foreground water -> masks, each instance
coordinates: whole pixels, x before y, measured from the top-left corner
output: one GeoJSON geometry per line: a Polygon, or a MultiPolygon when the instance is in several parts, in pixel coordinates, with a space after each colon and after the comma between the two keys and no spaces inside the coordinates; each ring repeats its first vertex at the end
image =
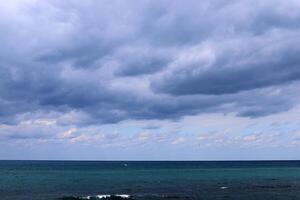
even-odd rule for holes
{"type": "Polygon", "coordinates": [[[122,199],[127,198],[139,200],[140,199],[170,199],[168,200],[177,199],[240,199],[253,200],[300,199],[300,161],[276,161],[218,162],[108,162],[39,161],[0,161],[0,200],[7,200],[17,199],[24,200],[77,199],[84,198],[97,199],[122,199]],[[108,196],[110,195],[120,195],[118,196],[108,196]]]}

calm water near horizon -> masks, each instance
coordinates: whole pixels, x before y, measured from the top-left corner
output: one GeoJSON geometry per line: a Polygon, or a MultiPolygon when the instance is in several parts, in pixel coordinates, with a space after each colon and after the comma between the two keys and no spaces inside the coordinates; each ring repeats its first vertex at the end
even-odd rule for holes
{"type": "Polygon", "coordinates": [[[266,200],[270,199],[300,199],[300,161],[182,161],[0,161],[0,200],[37,200],[66,199],[79,199],[83,197],[109,194],[113,195],[118,194],[127,194],[133,199],[179,199],[197,199],[201,200],[226,199],[266,200]]]}

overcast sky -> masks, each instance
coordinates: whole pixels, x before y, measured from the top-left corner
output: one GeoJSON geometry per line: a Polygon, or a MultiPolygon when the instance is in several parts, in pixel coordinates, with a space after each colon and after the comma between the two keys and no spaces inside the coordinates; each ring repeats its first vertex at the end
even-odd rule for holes
{"type": "Polygon", "coordinates": [[[222,160],[245,159],[300,159],[300,0],[190,0],[186,1],[168,0],[31,0],[10,0],[1,2],[0,15],[0,159],[45,159],[122,160],[222,160]]]}

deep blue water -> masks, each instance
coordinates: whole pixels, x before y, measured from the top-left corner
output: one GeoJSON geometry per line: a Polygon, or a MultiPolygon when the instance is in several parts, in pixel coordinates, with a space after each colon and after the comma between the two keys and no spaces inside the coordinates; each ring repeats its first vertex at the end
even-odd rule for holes
{"type": "Polygon", "coordinates": [[[182,162],[178,161],[166,162],[143,162],[121,161],[110,162],[45,161],[0,161],[0,200],[12,199],[29,200],[43,200],[58,199],[64,197],[79,197],[92,196],[102,194],[128,194],[134,199],[214,199],[244,199],[255,200],[282,199],[286,200],[293,199],[300,199],[300,161],[246,161],[202,162],[182,162]]]}

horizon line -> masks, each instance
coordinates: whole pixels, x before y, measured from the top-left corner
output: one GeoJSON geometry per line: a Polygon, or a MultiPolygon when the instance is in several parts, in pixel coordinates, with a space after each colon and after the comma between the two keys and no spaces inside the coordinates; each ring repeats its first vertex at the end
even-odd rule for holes
{"type": "Polygon", "coordinates": [[[64,159],[66,160],[60,159],[0,159],[0,163],[2,161],[44,161],[63,162],[255,162],[259,161],[263,162],[282,161],[300,161],[300,159],[255,159],[257,160],[252,159],[234,160],[82,160],[64,159]]]}

